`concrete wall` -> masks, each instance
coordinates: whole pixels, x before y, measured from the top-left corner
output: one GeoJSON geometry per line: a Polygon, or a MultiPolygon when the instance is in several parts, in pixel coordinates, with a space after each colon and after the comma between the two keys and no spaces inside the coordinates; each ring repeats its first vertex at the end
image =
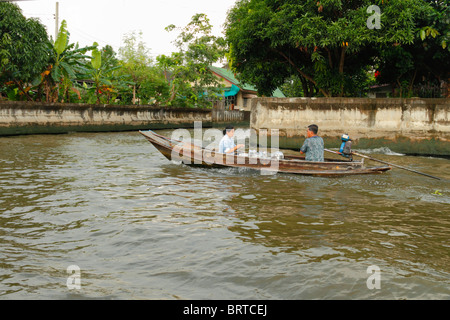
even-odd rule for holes
{"type": "Polygon", "coordinates": [[[145,106],[92,105],[82,104],[51,104],[28,102],[20,102],[0,101],[0,135],[34,134],[43,133],[61,133],[79,131],[116,131],[192,127],[195,121],[202,121],[203,127],[212,126],[211,115],[211,110],[183,108],[176,108],[145,106]]]}
{"type": "Polygon", "coordinates": [[[314,123],[319,126],[319,135],[325,138],[326,147],[338,147],[340,143],[339,137],[344,133],[348,133],[355,141],[354,148],[366,148],[387,147],[396,152],[411,154],[425,154],[450,156],[450,99],[422,99],[416,98],[405,99],[333,98],[252,98],[250,126],[254,129],[280,129],[280,148],[299,148],[305,139],[307,125],[314,123]]]}
{"type": "Polygon", "coordinates": [[[232,124],[235,126],[248,126],[250,119],[250,111],[233,110],[213,109],[212,112],[212,118],[213,126],[222,126],[226,124],[232,124]]]}

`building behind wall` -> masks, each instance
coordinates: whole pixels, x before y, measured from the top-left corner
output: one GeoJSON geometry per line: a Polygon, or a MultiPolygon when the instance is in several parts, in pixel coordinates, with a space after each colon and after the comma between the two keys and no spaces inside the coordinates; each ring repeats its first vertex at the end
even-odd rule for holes
{"type": "MultiPolygon", "coordinates": [[[[258,97],[257,90],[256,88],[250,85],[240,83],[236,78],[234,74],[230,69],[210,66],[210,70],[216,77],[220,79],[221,83],[225,86],[223,95],[223,99],[224,103],[220,105],[222,105],[224,109],[229,110],[241,110],[250,111],[251,106],[249,102],[250,99],[258,97]]],[[[285,97],[283,93],[278,89],[276,89],[271,97],[276,97],[278,98],[285,97]]]]}

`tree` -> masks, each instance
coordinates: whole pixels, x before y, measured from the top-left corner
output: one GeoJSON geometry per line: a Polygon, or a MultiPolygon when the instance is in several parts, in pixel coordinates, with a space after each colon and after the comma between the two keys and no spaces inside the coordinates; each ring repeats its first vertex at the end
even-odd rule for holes
{"type": "Polygon", "coordinates": [[[379,75],[377,78],[377,83],[389,83],[396,89],[397,95],[405,97],[415,95],[426,97],[437,97],[445,95],[445,87],[448,86],[448,80],[450,77],[450,47],[447,45],[450,41],[450,8],[447,2],[443,1],[428,1],[429,7],[426,15],[421,18],[416,20],[417,31],[414,40],[411,44],[404,45],[396,43],[392,46],[380,46],[378,56],[375,62],[379,75]]]}
{"type": "Polygon", "coordinates": [[[217,99],[218,95],[222,89],[217,79],[211,72],[209,67],[224,57],[226,46],[224,39],[213,35],[210,21],[205,14],[197,14],[192,17],[190,22],[184,28],[178,28],[174,25],[170,25],[165,29],[168,31],[179,30],[180,33],[175,43],[179,51],[172,53],[172,56],[161,55],[157,57],[158,66],[162,69],[167,80],[170,92],[166,104],[171,105],[195,107],[206,107],[211,106],[211,99],[217,99]]]}
{"type": "Polygon", "coordinates": [[[257,87],[260,94],[269,95],[288,78],[295,74],[301,79],[304,95],[343,96],[356,95],[362,88],[361,84],[367,81],[369,69],[377,53],[376,48],[381,45],[404,44],[413,43],[417,31],[416,20],[425,16],[430,6],[422,0],[307,0],[303,1],[291,0],[241,0],[229,11],[226,24],[226,38],[230,48],[229,58],[232,69],[240,75],[242,81],[250,83],[257,87]],[[375,2],[382,10],[381,21],[382,30],[368,27],[368,8],[375,2]]]}
{"type": "Polygon", "coordinates": [[[29,91],[29,83],[44,70],[48,62],[47,46],[48,42],[47,34],[44,26],[37,20],[32,18],[28,19],[24,17],[19,7],[15,4],[1,1],[0,6],[0,82],[6,94],[11,93],[11,88],[17,91],[28,100],[34,100],[29,91]],[[7,86],[4,84],[12,84],[7,86]]]}
{"type": "Polygon", "coordinates": [[[119,54],[122,67],[122,71],[124,74],[129,76],[133,84],[133,96],[131,101],[134,105],[138,101],[139,91],[142,83],[150,78],[149,75],[149,69],[152,64],[152,60],[149,54],[150,51],[142,40],[142,32],[137,33],[132,31],[124,36],[124,46],[119,49],[119,54]]]}
{"type": "Polygon", "coordinates": [[[141,82],[139,93],[139,98],[145,101],[149,104],[159,105],[163,104],[166,105],[167,99],[169,95],[169,87],[164,76],[164,74],[161,69],[156,66],[152,66],[147,69],[147,78],[141,82]]]}

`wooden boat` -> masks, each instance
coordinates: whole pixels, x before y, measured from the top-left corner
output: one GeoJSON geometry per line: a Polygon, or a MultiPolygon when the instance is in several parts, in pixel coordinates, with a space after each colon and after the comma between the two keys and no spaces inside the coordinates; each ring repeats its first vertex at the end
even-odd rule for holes
{"type": "Polygon", "coordinates": [[[210,167],[224,167],[247,168],[264,171],[266,174],[281,173],[286,173],[306,175],[332,177],[353,175],[381,173],[390,170],[391,166],[369,167],[364,166],[364,159],[357,161],[327,159],[323,162],[304,161],[304,157],[299,156],[285,155],[282,159],[262,157],[253,157],[246,155],[241,155],[237,154],[231,155],[224,154],[210,150],[194,144],[168,138],[150,131],[139,131],[147,140],[169,160],[180,161],[187,165],[210,167]]]}

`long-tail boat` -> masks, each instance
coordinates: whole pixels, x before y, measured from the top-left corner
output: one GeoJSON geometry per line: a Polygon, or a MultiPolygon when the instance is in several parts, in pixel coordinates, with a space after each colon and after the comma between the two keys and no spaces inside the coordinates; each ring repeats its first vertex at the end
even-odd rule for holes
{"type": "Polygon", "coordinates": [[[333,177],[353,175],[383,173],[391,169],[391,166],[366,167],[364,163],[364,159],[351,161],[347,160],[329,159],[325,158],[323,162],[307,161],[302,156],[286,155],[279,157],[250,156],[249,154],[225,154],[214,151],[192,143],[172,139],[158,134],[153,131],[149,130],[147,131],[139,131],[163,156],[170,160],[181,162],[187,165],[210,167],[224,167],[247,168],[264,171],[268,174],[275,173],[286,173],[315,176],[333,177]]]}

